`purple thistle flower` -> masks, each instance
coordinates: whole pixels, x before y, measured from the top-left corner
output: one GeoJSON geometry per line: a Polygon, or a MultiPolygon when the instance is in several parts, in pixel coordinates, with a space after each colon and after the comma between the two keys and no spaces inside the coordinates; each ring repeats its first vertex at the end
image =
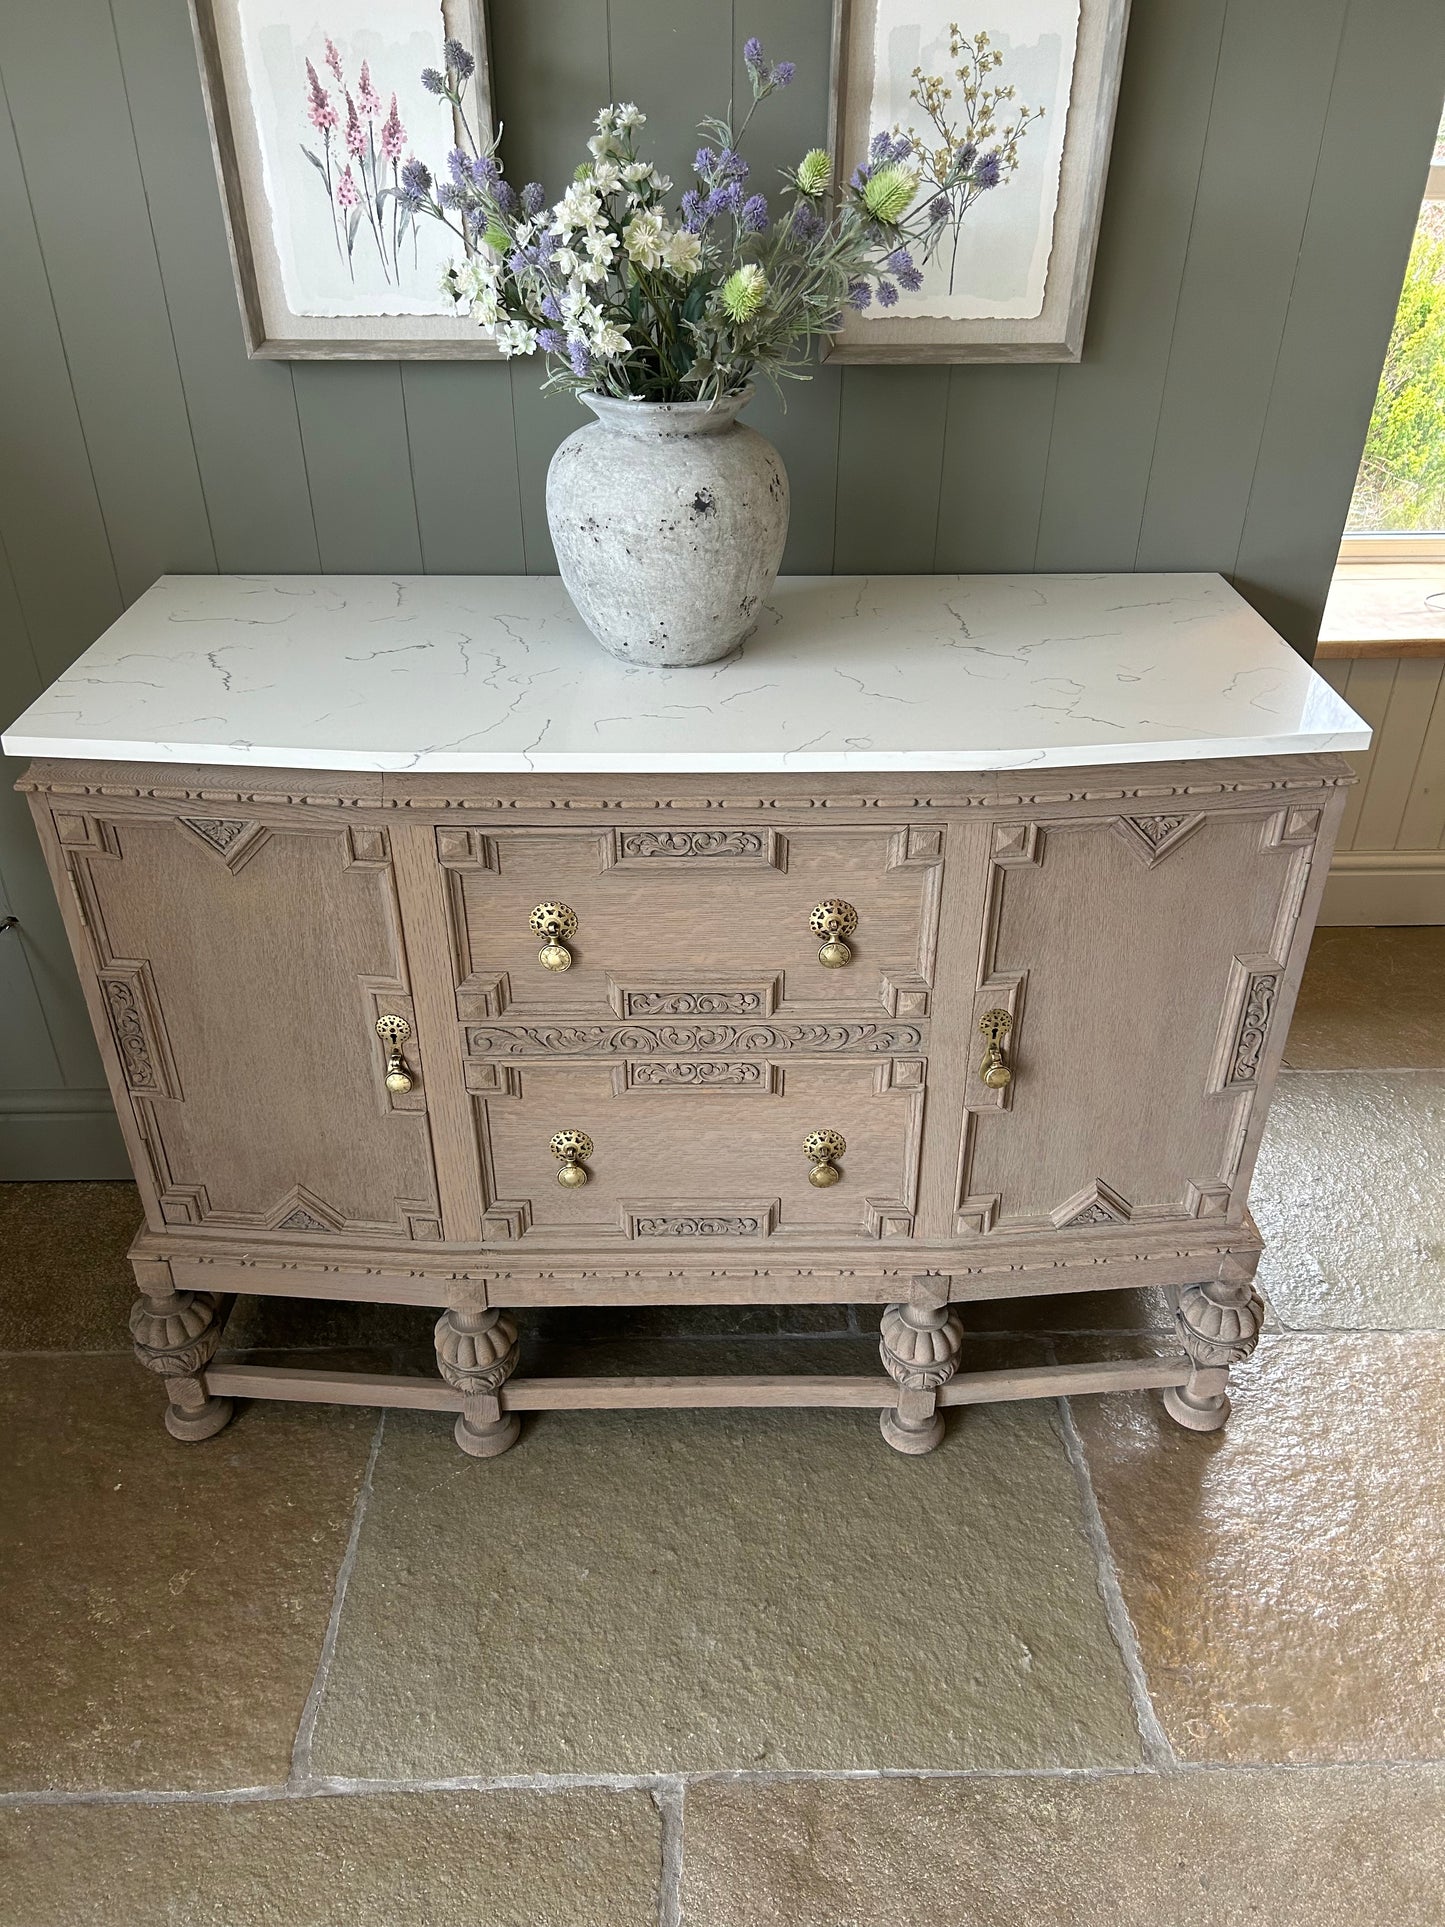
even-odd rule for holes
{"type": "Polygon", "coordinates": [[[533,264],[534,255],[531,249],[514,249],[505,258],[506,267],[514,276],[518,276],[527,268],[533,264]]]}
{"type": "Polygon", "coordinates": [[[470,78],[475,70],[475,60],[473,55],[459,40],[450,39],[445,42],[444,53],[448,66],[464,80],[470,78]]]}
{"type": "Polygon", "coordinates": [[[980,188],[990,189],[998,185],[1001,175],[1001,162],[998,152],[993,152],[983,157],[974,171],[974,180],[980,188]]]}
{"type": "Polygon", "coordinates": [[[897,278],[900,285],[904,290],[911,293],[919,291],[923,284],[923,276],[920,270],[915,266],[911,266],[905,270],[898,272],[897,278]]]}
{"type": "Polygon", "coordinates": [[[698,149],[694,157],[693,171],[702,181],[709,181],[712,177],[718,158],[712,147],[705,146],[698,149]]]}
{"type": "Polygon", "coordinates": [[[546,191],[542,183],[535,181],[526,184],[522,189],[521,202],[524,213],[530,217],[534,217],[542,211],[546,204],[546,191]]]}
{"type": "Polygon", "coordinates": [[[901,278],[904,273],[913,271],[914,265],[912,258],[907,249],[900,247],[891,252],[885,259],[883,265],[893,274],[901,278]]]}
{"type": "Polygon", "coordinates": [[[550,263],[559,245],[559,237],[549,231],[539,235],[534,247],[535,257],[539,266],[544,267],[550,263]]]}
{"type": "Polygon", "coordinates": [[[568,342],[568,357],[574,374],[580,378],[588,375],[591,367],[591,354],[586,342],[578,338],[568,342]]]}
{"type": "Polygon", "coordinates": [[[796,69],[795,64],[789,61],[781,61],[774,66],[771,73],[772,84],[780,88],[784,88],[790,85],[795,76],[796,69]]]}
{"type": "Polygon", "coordinates": [[[747,178],[749,171],[748,163],[733,149],[724,149],[717,157],[718,172],[721,179],[741,182],[747,178]]]}
{"type": "Polygon", "coordinates": [[[561,330],[555,327],[546,327],[538,330],[538,345],[547,353],[560,355],[565,350],[565,339],[561,330]]]}
{"type": "Polygon", "coordinates": [[[740,183],[736,181],[729,181],[717,187],[709,194],[705,207],[709,215],[738,212],[742,204],[742,191],[740,183]]]}
{"type": "Polygon", "coordinates": [[[518,200],[516,192],[510,183],[498,177],[492,188],[493,196],[499,208],[504,214],[511,215],[516,212],[518,200]]]}
{"type": "Polygon", "coordinates": [[[448,166],[453,182],[459,187],[469,185],[471,178],[471,168],[470,159],[464,149],[456,147],[448,154],[448,166]]]}
{"type": "Polygon", "coordinates": [[[770,223],[768,204],[765,197],[756,193],[744,202],[740,212],[741,225],[746,232],[759,233],[766,231],[770,223]]]}
{"type": "Polygon", "coordinates": [[[483,154],[471,167],[472,178],[478,187],[495,190],[501,178],[501,169],[494,157],[489,154],[483,154]]]}
{"type": "Polygon", "coordinates": [[[421,71],[420,79],[423,86],[430,94],[441,96],[447,92],[447,84],[445,76],[435,68],[426,68],[421,71]]]}
{"type": "Polygon", "coordinates": [[[552,322],[560,322],[562,318],[562,312],[560,304],[555,294],[547,293],[540,304],[540,312],[548,320],[552,322]]]}
{"type": "Polygon", "coordinates": [[[891,146],[890,136],[885,132],[881,131],[874,134],[870,143],[869,154],[870,161],[876,163],[885,161],[888,157],[891,146]]]}
{"type": "Polygon", "coordinates": [[[453,182],[445,182],[438,185],[437,196],[439,204],[445,209],[453,211],[464,209],[468,206],[465,191],[453,182]]]}
{"type": "Polygon", "coordinates": [[[877,298],[880,305],[885,308],[891,308],[898,301],[898,291],[895,285],[887,280],[880,280],[877,289],[877,298]]]}
{"type": "Polygon", "coordinates": [[[750,38],[744,43],[743,54],[746,65],[757,74],[761,75],[766,66],[761,40],[755,36],[750,38]]]}
{"type": "Polygon", "coordinates": [[[967,171],[972,168],[977,158],[977,147],[971,142],[966,142],[955,151],[954,162],[959,171],[967,171]]]}
{"type": "Polygon", "coordinates": [[[855,169],[850,181],[850,186],[853,190],[861,192],[872,172],[871,168],[864,166],[860,166],[855,169]]]}
{"type": "Polygon", "coordinates": [[[950,211],[950,205],[947,195],[940,194],[931,201],[928,208],[929,220],[934,223],[942,223],[948,218],[950,211]]]}
{"type": "Polygon", "coordinates": [[[806,243],[815,240],[823,230],[824,224],[822,216],[810,200],[800,199],[795,206],[790,227],[795,238],[806,243]]]}
{"type": "Polygon", "coordinates": [[[872,292],[867,282],[862,280],[855,280],[849,283],[846,298],[847,304],[856,310],[861,311],[868,308],[872,301],[872,292]]]}
{"type": "Polygon", "coordinates": [[[902,135],[890,145],[888,158],[894,163],[899,163],[909,158],[913,151],[913,143],[907,135],[902,135]]]}
{"type": "Polygon", "coordinates": [[[428,192],[432,183],[432,177],[424,162],[414,156],[410,156],[402,169],[400,178],[403,189],[410,195],[420,198],[428,192]]]}

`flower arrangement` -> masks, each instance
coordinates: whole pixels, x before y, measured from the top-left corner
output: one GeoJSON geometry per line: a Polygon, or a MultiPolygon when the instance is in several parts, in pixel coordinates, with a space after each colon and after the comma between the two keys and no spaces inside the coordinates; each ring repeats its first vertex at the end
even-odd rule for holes
{"type": "MultiPolygon", "coordinates": [[[[637,151],[645,116],[634,104],[605,106],[597,116],[587,159],[554,205],[537,181],[516,189],[504,176],[494,140],[480,146],[470,134],[465,97],[474,62],[459,41],[446,42],[444,70],[422,75],[427,88],[449,104],[469,143],[451,150],[444,179],[413,156],[397,171],[394,212],[443,222],[461,242],[462,257],[444,273],[445,293],[494,335],[505,356],[545,354],[549,386],[661,402],[714,401],[742,392],[755,377],[800,377],[814,343],[837,329],[845,306],[888,308],[923,285],[922,267],[951,233],[956,256],[958,230],[979,196],[1007,178],[1026,122],[1007,131],[996,149],[980,151],[994,130],[995,89],[970,96],[967,128],[956,142],[943,117],[944,85],[926,107],[940,141],[930,149],[911,131],[875,134],[865,163],[834,193],[832,156],[816,147],[785,173],[776,206],[752,186],[740,144],[757,107],[795,77],[791,62],[770,62],[755,37],[743,47],[753,100],[741,125],[710,118],[675,214],[666,205],[673,183],[637,151]]],[[[979,86],[997,57],[974,42],[979,86]]]]}

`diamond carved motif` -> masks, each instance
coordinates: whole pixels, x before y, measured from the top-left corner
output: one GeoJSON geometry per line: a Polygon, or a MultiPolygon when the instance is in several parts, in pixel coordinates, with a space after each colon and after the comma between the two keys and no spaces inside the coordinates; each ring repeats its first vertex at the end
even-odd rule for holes
{"type": "Polygon", "coordinates": [[[1150,867],[1178,848],[1204,821],[1203,813],[1155,813],[1137,816],[1120,816],[1113,819],[1113,826],[1134,855],[1150,867]]]}

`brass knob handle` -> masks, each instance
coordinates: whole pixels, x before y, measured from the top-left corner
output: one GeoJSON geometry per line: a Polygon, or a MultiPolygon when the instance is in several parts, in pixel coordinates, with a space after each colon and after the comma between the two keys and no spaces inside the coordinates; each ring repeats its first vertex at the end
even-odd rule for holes
{"type": "Polygon", "coordinates": [[[566,940],[575,937],[579,921],[574,910],[564,903],[549,902],[534,907],[529,918],[529,925],[533,933],[545,939],[537,957],[543,968],[559,972],[571,968],[573,957],[566,940]]]}
{"type": "Polygon", "coordinates": [[[809,921],[811,930],[825,940],[818,953],[820,963],[826,968],[841,968],[851,960],[852,950],[844,939],[857,929],[858,913],[852,904],[840,899],[828,899],[816,905],[811,912],[809,921]]]}
{"type": "Polygon", "coordinates": [[[414,1080],[405,1062],[401,1046],[411,1034],[411,1025],[407,1019],[397,1014],[384,1014],[377,1019],[376,1032],[387,1047],[385,1081],[386,1089],[394,1094],[405,1094],[413,1088],[414,1080]]]}
{"type": "Polygon", "coordinates": [[[804,1150],[813,1165],[808,1174],[810,1183],[819,1188],[827,1188],[839,1182],[842,1176],[834,1161],[846,1153],[846,1141],[842,1134],[832,1129],[822,1129],[808,1134],[804,1141],[804,1150]]]}
{"type": "Polygon", "coordinates": [[[1012,1027],[1012,1018],[1007,1011],[996,1009],[985,1014],[978,1027],[986,1042],[987,1047],[980,1069],[980,1078],[991,1089],[1004,1089],[1012,1080],[1013,1072],[1005,1060],[1004,1046],[1012,1027]]]}
{"type": "Polygon", "coordinates": [[[588,1182],[588,1174],[581,1161],[593,1155],[593,1142],[586,1133],[578,1130],[562,1130],[550,1139],[550,1149],[560,1163],[557,1182],[567,1188],[581,1187],[588,1182]]]}

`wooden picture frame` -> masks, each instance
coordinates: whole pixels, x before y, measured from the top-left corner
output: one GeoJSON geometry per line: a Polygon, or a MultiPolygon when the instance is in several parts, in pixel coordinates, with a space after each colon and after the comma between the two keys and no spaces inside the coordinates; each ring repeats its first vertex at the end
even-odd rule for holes
{"type": "MultiPolygon", "coordinates": [[[[267,158],[256,122],[242,42],[238,0],[188,0],[247,353],[252,357],[280,359],[499,359],[498,345],[469,318],[444,313],[325,313],[292,307],[276,235],[279,216],[267,197],[267,158]]],[[[477,61],[467,98],[475,113],[470,124],[481,140],[493,126],[484,0],[439,0],[434,12],[445,33],[462,41],[477,61]]],[[[444,104],[437,101],[435,130],[416,119],[415,138],[407,143],[436,171],[463,131],[447,121],[444,104]]],[[[345,89],[323,72],[320,78],[342,118],[334,137],[336,173],[344,161],[345,89]]],[[[414,271],[410,299],[423,300],[420,263],[414,271]]],[[[383,276],[386,272],[383,235],[372,232],[383,276]]],[[[298,59],[298,100],[304,109],[304,63],[298,59]]],[[[298,133],[316,141],[302,112],[298,112],[298,133]]],[[[375,14],[384,26],[389,0],[377,0],[375,14]]],[[[393,259],[398,287],[410,264],[393,259]]],[[[333,179],[324,176],[327,201],[334,197],[333,179]]],[[[414,253],[425,230],[419,227],[412,239],[414,253]]],[[[381,76],[382,88],[390,89],[392,76],[381,76]]],[[[320,171],[314,151],[305,158],[320,171]]],[[[340,258],[342,229],[335,234],[340,258]]],[[[434,57],[441,59],[440,35],[434,57]]],[[[359,236],[369,237],[364,221],[359,236]]]]}
{"type": "MultiPolygon", "coordinates": [[[[1050,231],[1038,226],[1047,241],[1041,298],[1035,313],[965,317],[909,313],[906,294],[894,311],[848,315],[824,359],[853,364],[1077,362],[1081,356],[1128,20],[1129,0],[1079,0],[1076,46],[1068,74],[1068,106],[1050,231]]],[[[873,92],[874,46],[880,7],[898,11],[901,0],[834,0],[829,144],[840,179],[848,179],[867,153],[873,92]]],[[[976,7],[961,24],[967,32],[988,28],[990,7],[976,7]]]]}

